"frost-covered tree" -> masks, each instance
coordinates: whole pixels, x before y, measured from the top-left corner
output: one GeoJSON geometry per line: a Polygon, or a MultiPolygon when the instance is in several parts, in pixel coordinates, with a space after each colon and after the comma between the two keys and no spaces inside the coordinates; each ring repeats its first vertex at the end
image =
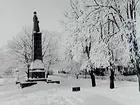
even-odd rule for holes
{"type": "Polygon", "coordinates": [[[12,39],[12,40],[8,42],[8,47],[10,52],[11,50],[11,54],[12,53],[17,56],[18,56],[19,59],[17,59],[25,64],[27,64],[32,61],[32,48],[33,50],[32,46],[33,48],[32,43],[32,33],[30,32],[33,32],[29,30],[31,29],[25,29],[27,28],[23,29],[23,31],[19,33],[20,34],[12,39]]]}
{"type": "MultiPolygon", "coordinates": [[[[136,31],[136,8],[138,1],[134,0],[107,0],[103,1],[99,0],[94,0],[94,1],[96,5],[93,7],[98,7],[102,9],[104,9],[104,17],[103,15],[104,21],[106,16],[106,18],[107,26],[105,27],[107,31],[105,32],[108,32],[103,35],[109,35],[109,39],[107,43],[109,45],[110,38],[117,35],[121,37],[122,40],[127,40],[127,47],[129,50],[130,60],[134,67],[137,72],[139,80],[140,80],[140,75],[139,70],[140,72],[139,65],[139,58],[138,47],[136,31]],[[118,31],[114,32],[115,27],[114,27],[113,23],[115,23],[116,27],[117,29],[118,27],[118,31]],[[111,26],[113,30],[112,31],[110,27],[111,23],[113,25],[111,26]]],[[[110,60],[111,60],[110,65],[114,66],[113,65],[114,59],[113,55],[114,55],[109,47],[108,48],[111,53],[110,55],[112,56],[110,60]]],[[[140,81],[139,84],[140,86],[140,81]]],[[[140,91],[140,88],[139,89],[140,91]]]]}
{"type": "MultiPolygon", "coordinates": [[[[135,68],[138,72],[138,78],[139,76],[139,61],[138,48],[136,36],[136,8],[138,1],[132,0],[71,0],[70,5],[71,9],[68,11],[64,13],[65,17],[63,24],[65,27],[66,31],[70,31],[70,36],[71,40],[73,55],[77,57],[74,58],[81,58],[81,55],[86,54],[90,65],[94,63],[96,66],[103,65],[108,66],[110,67],[111,77],[113,78],[114,77],[115,67],[118,63],[122,63],[126,65],[127,65],[127,62],[131,61],[134,65],[135,68]]],[[[114,84],[113,79],[112,80],[111,79],[113,85],[114,84]]]]}
{"type": "MultiPolygon", "coordinates": [[[[91,58],[91,49],[93,44],[92,42],[94,41],[92,37],[92,34],[94,34],[90,32],[89,27],[86,26],[86,23],[84,23],[84,15],[86,14],[86,10],[83,8],[84,2],[81,0],[74,0],[76,1],[71,0],[70,3],[70,10],[64,13],[65,17],[64,22],[63,20],[63,24],[65,28],[65,30],[69,32],[70,33],[68,39],[68,41],[71,47],[71,53],[73,56],[73,60],[76,60],[74,61],[82,63],[81,68],[82,67],[86,67],[84,66],[82,66],[83,64],[85,65],[85,61],[86,62],[87,62],[86,64],[89,68],[89,70],[93,70],[93,65],[90,58],[91,58]]],[[[85,68],[82,68],[83,69],[85,68]]]]}
{"type": "Polygon", "coordinates": [[[72,36],[70,39],[69,33],[65,32],[61,35],[61,37],[60,44],[61,42],[59,49],[59,53],[61,61],[60,63],[61,67],[61,70],[64,71],[65,71],[70,74],[74,76],[76,75],[77,76],[79,74],[80,70],[80,63],[75,61],[76,58],[75,57],[73,54],[74,53],[72,49],[73,49],[72,39],[73,40],[72,38],[71,40],[72,36]]]}
{"type": "MultiPolygon", "coordinates": [[[[87,14],[92,17],[89,18],[92,19],[94,17],[96,17],[94,21],[97,23],[91,25],[94,25],[99,31],[97,32],[100,32],[99,37],[99,43],[102,42],[103,44],[103,50],[101,50],[101,52],[104,51],[104,55],[106,56],[106,59],[108,63],[110,70],[110,75],[111,73],[110,80],[110,88],[114,88],[114,75],[116,63],[118,60],[119,62],[123,59],[118,59],[120,58],[116,56],[119,55],[115,52],[118,52],[123,49],[126,52],[126,49],[128,49],[128,47],[126,43],[126,39],[124,38],[124,34],[121,27],[123,26],[119,25],[121,22],[122,17],[119,12],[120,12],[120,8],[119,6],[122,1],[121,2],[118,0],[119,1],[100,0],[93,0],[92,3],[86,5],[86,6],[90,12],[87,14]],[[120,21],[118,21],[119,19],[120,21]],[[117,9],[119,10],[116,10],[117,9]]],[[[121,52],[121,54],[123,53],[125,52],[121,52]]],[[[124,53],[126,54],[128,53],[124,53]]]]}
{"type": "Polygon", "coordinates": [[[45,44],[44,42],[44,48],[42,49],[45,49],[43,54],[43,58],[46,69],[49,70],[51,69],[51,66],[56,64],[59,63],[59,52],[58,54],[59,50],[59,45],[60,41],[59,43],[60,39],[60,33],[54,32],[49,32],[47,36],[46,34],[46,39],[47,37],[46,42],[48,43],[45,44]]]}

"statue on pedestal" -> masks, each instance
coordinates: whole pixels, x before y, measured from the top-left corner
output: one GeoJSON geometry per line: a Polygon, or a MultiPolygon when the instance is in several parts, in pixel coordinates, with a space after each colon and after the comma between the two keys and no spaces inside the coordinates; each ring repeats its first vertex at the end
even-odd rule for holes
{"type": "Polygon", "coordinates": [[[30,65],[29,70],[28,69],[29,73],[28,76],[29,80],[35,79],[37,80],[44,79],[44,80],[46,79],[45,74],[45,70],[43,61],[42,52],[42,33],[40,31],[39,25],[39,21],[37,15],[36,11],[35,13],[34,11],[33,22],[33,34],[32,36],[33,40],[32,38],[33,44],[33,60],[30,65]]]}

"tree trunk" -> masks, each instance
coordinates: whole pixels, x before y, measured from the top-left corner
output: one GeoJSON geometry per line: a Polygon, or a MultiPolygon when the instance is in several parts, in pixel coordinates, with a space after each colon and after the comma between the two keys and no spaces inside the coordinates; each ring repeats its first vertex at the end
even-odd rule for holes
{"type": "Polygon", "coordinates": [[[96,85],[95,78],[95,74],[94,76],[93,71],[91,71],[90,74],[92,83],[92,87],[95,87],[96,85]]]}
{"type": "Polygon", "coordinates": [[[87,76],[87,70],[85,68],[85,78],[87,78],[86,74],[87,76]]]}
{"type": "Polygon", "coordinates": [[[92,80],[92,87],[95,87],[96,85],[95,79],[95,75],[93,75],[92,80]]]}
{"type": "Polygon", "coordinates": [[[114,71],[111,69],[110,82],[110,89],[114,89],[114,71]]]}
{"type": "Polygon", "coordinates": [[[79,74],[77,73],[75,73],[76,79],[80,78],[79,77],[79,74]]]}

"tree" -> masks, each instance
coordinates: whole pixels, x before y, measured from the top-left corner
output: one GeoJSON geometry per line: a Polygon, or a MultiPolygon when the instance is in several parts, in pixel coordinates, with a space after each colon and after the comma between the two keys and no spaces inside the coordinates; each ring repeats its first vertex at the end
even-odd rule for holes
{"type": "MultiPolygon", "coordinates": [[[[86,29],[87,27],[83,24],[82,20],[84,12],[85,12],[81,5],[82,2],[83,4],[82,0],[81,1],[81,2],[77,0],[76,1],[70,0],[70,4],[71,6],[70,11],[65,12],[64,14],[65,18],[63,22],[62,22],[64,26],[66,31],[70,32],[68,39],[68,43],[70,44],[71,48],[70,47],[71,53],[72,56],[73,54],[73,58],[71,58],[77,62],[81,62],[82,60],[82,58],[81,58],[83,55],[86,56],[86,59],[84,59],[88,61],[87,65],[88,64],[90,68],[90,70],[94,70],[93,69],[90,57],[91,57],[91,52],[92,44],[93,38],[92,40],[92,35],[88,29],[86,29]]],[[[94,83],[95,81],[95,76],[94,78],[94,83]]],[[[94,85],[95,86],[96,82],[94,85]]]]}
{"type": "MultiPolygon", "coordinates": [[[[134,64],[135,69],[137,70],[139,75],[139,60],[138,47],[136,37],[136,26],[135,28],[136,20],[136,6],[139,0],[138,1],[132,0],[87,0],[89,1],[83,0],[74,0],[76,1],[70,0],[71,7],[70,11],[66,12],[65,13],[65,19],[63,22],[64,25],[66,30],[71,32],[71,36],[74,40],[72,42],[74,47],[75,46],[80,45],[79,47],[83,49],[83,52],[79,48],[78,52],[85,53],[86,54],[89,61],[100,64],[102,59],[106,59],[107,62],[106,65],[110,66],[111,77],[113,77],[115,71],[115,67],[117,62],[124,62],[124,59],[126,59],[128,60],[125,63],[126,65],[129,60],[134,64]],[[95,57],[95,55],[100,55],[100,54],[104,56],[105,57],[99,58],[95,57]],[[99,46],[102,49],[98,49],[99,46]],[[131,59],[128,59],[128,55],[131,59]],[[98,59],[94,60],[94,57],[98,59]],[[124,56],[119,56],[119,55],[123,55],[124,56]]],[[[111,83],[113,87],[114,83],[114,82],[111,83]]],[[[72,50],[75,50],[73,46],[72,50]]]]}
{"type": "Polygon", "coordinates": [[[58,63],[59,63],[59,52],[58,54],[59,46],[60,41],[59,43],[60,37],[60,33],[55,32],[51,32],[47,34],[50,34],[46,36],[48,45],[44,43],[44,45],[45,45],[49,46],[45,48],[44,46],[45,50],[43,54],[44,62],[44,63],[47,70],[50,70],[52,65],[54,65],[58,63]]]}
{"type": "Polygon", "coordinates": [[[130,45],[130,59],[132,63],[134,66],[135,70],[137,70],[137,73],[139,85],[139,92],[140,90],[140,69],[139,65],[140,61],[140,56],[138,50],[138,46],[136,30],[136,7],[139,0],[136,2],[136,0],[131,0],[127,2],[127,8],[126,6],[127,11],[126,11],[127,13],[126,18],[127,16],[126,21],[126,27],[125,27],[127,32],[126,34],[128,38],[128,42],[130,45]]]}
{"type": "MultiPolygon", "coordinates": [[[[123,41],[124,38],[126,38],[128,45],[129,43],[130,60],[134,66],[135,70],[137,70],[138,77],[139,81],[139,92],[140,90],[140,78],[139,59],[140,61],[138,50],[138,46],[136,32],[136,7],[139,0],[138,1],[134,0],[116,0],[110,1],[106,0],[104,3],[102,0],[102,2],[98,0],[94,0],[95,4],[97,4],[93,6],[95,7],[95,6],[99,8],[106,9],[107,11],[108,12],[104,12],[107,19],[106,21],[108,25],[107,32],[108,34],[106,35],[109,35],[111,30],[109,26],[110,26],[110,22],[115,23],[119,31],[117,32],[113,32],[111,36],[111,37],[119,33],[122,33],[118,36],[121,36],[123,41]],[[120,5],[123,3],[125,5],[120,5]],[[112,15],[111,17],[110,19],[110,15],[112,15]]],[[[111,56],[113,56],[110,58],[114,58],[112,52],[111,56]]],[[[115,64],[111,64],[111,62],[110,61],[110,64],[113,65],[115,64]]],[[[114,26],[113,29],[114,31],[114,26]]],[[[110,38],[109,39],[110,41],[110,38]]]]}
{"type": "Polygon", "coordinates": [[[9,40],[8,46],[9,50],[20,59],[17,59],[25,64],[25,65],[31,62],[32,60],[32,52],[33,48],[32,43],[32,34],[30,29],[25,28],[22,32],[20,32],[18,36],[13,38],[10,42],[9,40]]]}
{"type": "Polygon", "coordinates": [[[61,65],[60,63],[61,67],[61,69],[65,71],[70,74],[76,76],[74,75],[78,76],[80,68],[79,66],[80,64],[79,63],[75,61],[73,57],[74,57],[73,54],[72,45],[70,43],[72,42],[70,42],[68,37],[67,36],[68,33],[66,33],[64,32],[61,37],[59,51],[60,58],[61,62],[60,60],[61,65]]]}

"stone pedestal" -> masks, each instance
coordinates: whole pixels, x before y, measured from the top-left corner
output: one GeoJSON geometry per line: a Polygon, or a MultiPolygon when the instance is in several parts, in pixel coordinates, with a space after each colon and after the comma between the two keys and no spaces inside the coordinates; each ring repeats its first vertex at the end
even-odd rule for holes
{"type": "Polygon", "coordinates": [[[31,80],[36,79],[34,80],[39,79],[37,80],[41,79],[45,79],[46,78],[45,74],[44,65],[42,61],[42,60],[37,59],[31,63],[29,70],[29,80],[31,80]]]}

